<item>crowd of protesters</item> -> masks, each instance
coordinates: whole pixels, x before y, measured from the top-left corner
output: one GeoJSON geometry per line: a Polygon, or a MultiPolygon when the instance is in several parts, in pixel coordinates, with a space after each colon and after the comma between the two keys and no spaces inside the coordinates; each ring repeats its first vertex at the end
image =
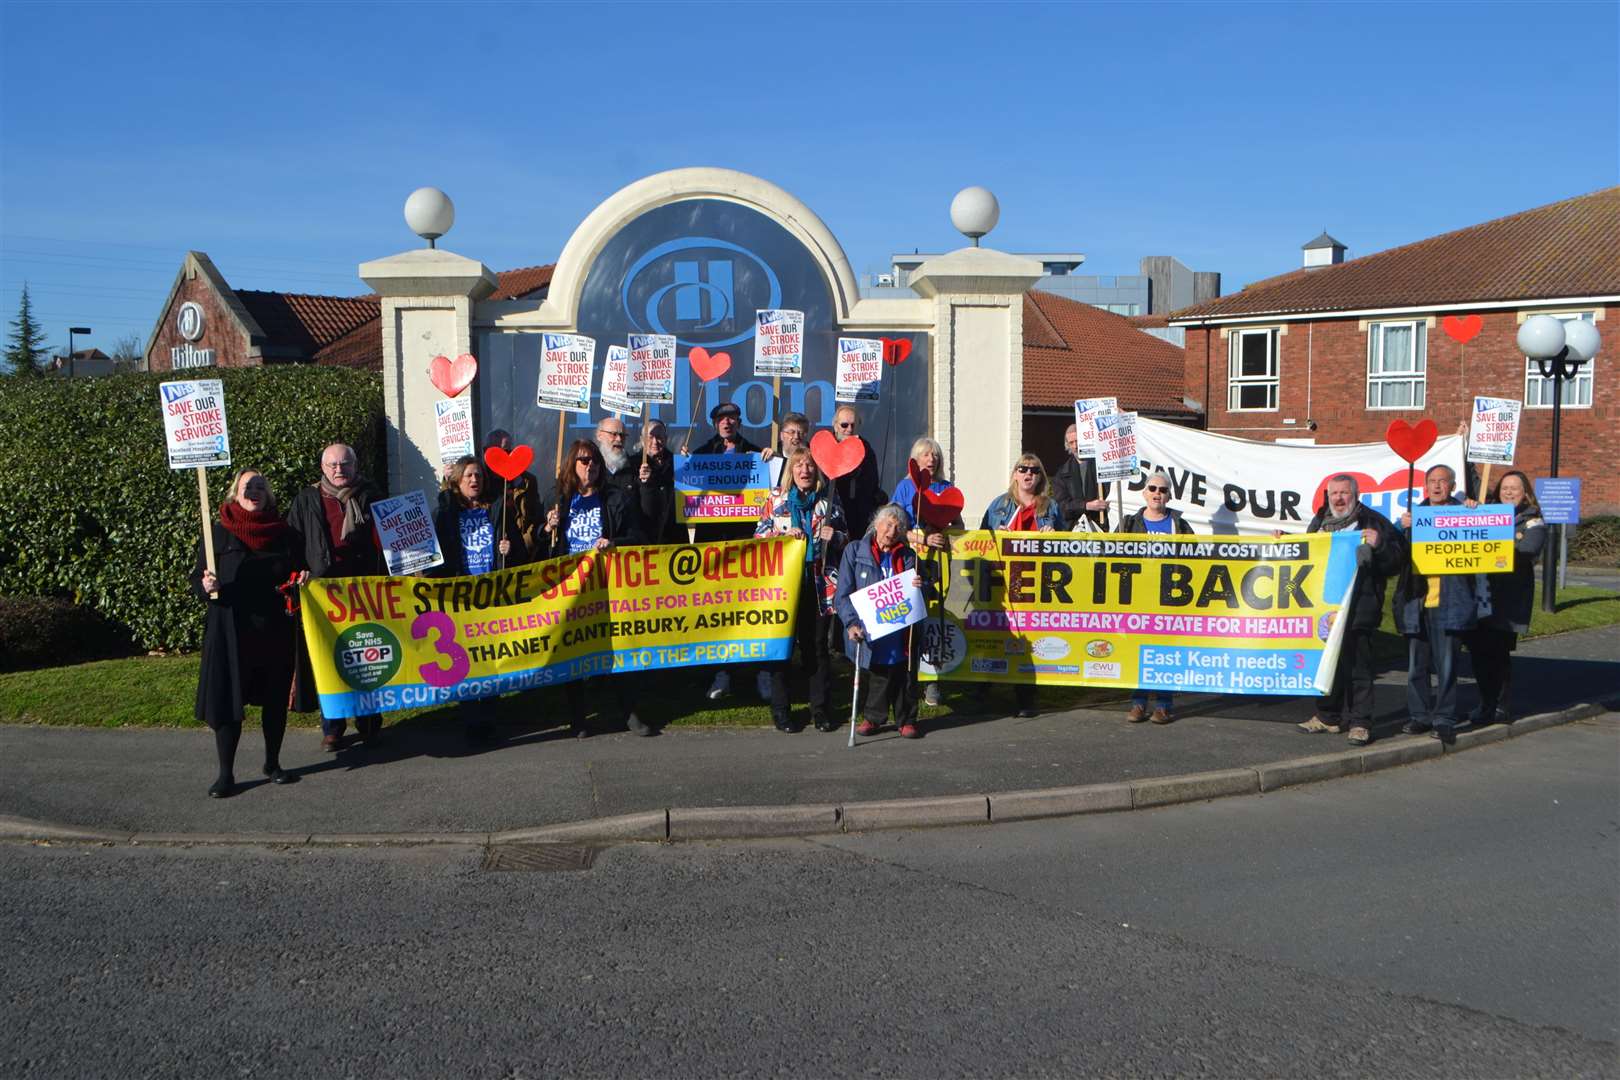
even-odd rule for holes
{"type": "MultiPolygon", "coordinates": [[[[959,514],[942,526],[919,515],[921,500],[959,493],[944,475],[944,454],[933,438],[919,437],[910,448],[909,468],[886,493],[876,450],[861,436],[857,409],[840,405],[833,417],[832,437],[862,443],[860,465],[834,480],[823,473],[810,450],[810,421],[797,412],[781,418],[778,445],[760,449],[742,435],[740,409],[728,401],[711,410],[712,439],[682,452],[761,455],[777,478],[759,521],[697,525],[695,542],[789,535],[807,540],[791,649],[799,657],[811,725],[826,733],[840,728],[832,701],[833,657],[840,650],[853,665],[861,735],[873,735],[892,723],[905,738],[919,738],[919,642],[903,632],[874,639],[851,603],[851,594],[882,578],[914,573],[926,596],[940,596],[937,553],[950,550],[949,530],[964,526],[959,514]]],[[[225,798],[236,791],[234,764],[246,705],[261,707],[265,776],[278,785],[297,779],[279,763],[287,713],[319,711],[311,667],[297,619],[297,587],[311,578],[382,575],[386,570],[370,512],[378,494],[363,481],[353,448],[335,443],[321,453],[318,481],[296,493],[284,518],[262,473],[248,467],[238,473],[212,527],[214,570],[208,570],[201,543],[190,583],[207,610],[195,715],[214,731],[219,769],[208,795],[225,798]]],[[[1481,500],[1514,508],[1516,561],[1512,573],[1424,578],[1409,559],[1410,512],[1394,523],[1362,502],[1354,475],[1332,475],[1307,532],[1359,531],[1357,586],[1339,614],[1345,632],[1330,687],[1301,731],[1346,734],[1352,746],[1371,741],[1374,637],[1392,577],[1395,625],[1408,643],[1406,732],[1450,741],[1461,727],[1510,719],[1511,655],[1530,620],[1534,569],[1547,535],[1529,476],[1512,469],[1481,500]],[[1464,647],[1471,653],[1481,700],[1473,714],[1458,718],[1457,674],[1464,647]]],[[[620,545],[686,543],[689,529],[677,521],[674,456],[663,421],[649,420],[633,453],[623,421],[611,415],[566,449],[548,494],[528,471],[497,489],[477,456],[463,456],[444,471],[435,524],[444,563],[429,573],[446,576],[481,575],[519,564],[620,545]]],[[[1050,476],[1039,457],[1025,452],[1013,462],[1006,491],[994,497],[978,519],[981,529],[1037,532],[1110,530],[1110,485],[1099,484],[1093,460],[1076,456],[1075,428],[1068,429],[1064,464],[1050,476]]],[[[635,711],[643,676],[622,674],[564,684],[570,734],[589,736],[588,702],[611,696],[624,729],[646,736],[655,732],[635,711]]],[[[763,665],[722,666],[705,673],[712,700],[728,694],[734,675],[753,674],[777,730],[794,733],[791,656],[763,665]]],[[[1191,534],[1163,472],[1143,479],[1143,508],[1117,521],[1117,533],[1191,534]]],[[[495,698],[482,698],[457,706],[468,742],[485,743],[494,735],[495,698]]],[[[1171,693],[1135,691],[1125,719],[1167,724],[1175,720],[1171,693]]],[[[1425,473],[1422,506],[1462,504],[1452,468],[1437,464],[1425,473]]],[[[322,746],[332,752],[345,745],[346,721],[322,719],[322,746]]],[[[1036,686],[1014,684],[1016,715],[1035,716],[1036,686]]],[[[381,715],[356,717],[357,739],[371,743],[383,733],[381,715]]],[[[511,450],[511,434],[495,429],[485,446],[511,450]]],[[[920,700],[938,705],[938,683],[930,681],[920,700]]]]}

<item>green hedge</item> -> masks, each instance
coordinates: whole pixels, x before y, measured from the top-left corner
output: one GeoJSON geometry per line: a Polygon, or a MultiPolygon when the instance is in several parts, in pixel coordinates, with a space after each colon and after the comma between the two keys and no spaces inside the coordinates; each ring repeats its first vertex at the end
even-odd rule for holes
{"type": "MultiPolygon", "coordinates": [[[[168,373],[118,375],[94,379],[0,378],[0,585],[0,594],[62,596],[123,624],[145,648],[194,648],[200,643],[204,611],[186,586],[200,530],[195,471],[168,469],[157,384],[175,377],[168,373]]],[[[380,484],[385,475],[381,379],[373,373],[311,365],[200,371],[197,376],[223,379],[234,467],[207,470],[214,513],[236,468],[250,465],[263,471],[284,511],[296,490],[317,480],[320,449],[334,440],[355,445],[365,470],[380,484]]]]}

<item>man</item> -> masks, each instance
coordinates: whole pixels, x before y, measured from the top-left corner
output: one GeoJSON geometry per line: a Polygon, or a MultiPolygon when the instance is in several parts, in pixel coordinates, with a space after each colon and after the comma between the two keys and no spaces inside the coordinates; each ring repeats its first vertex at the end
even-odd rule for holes
{"type": "Polygon", "coordinates": [[[1096,530],[1107,531],[1107,503],[1105,495],[1100,495],[1094,458],[1077,456],[1077,427],[1071,423],[1065,433],[1066,460],[1051,477],[1053,493],[1063,518],[1065,529],[1073,530],[1081,517],[1085,516],[1096,530]]]}
{"type": "MultiPolygon", "coordinates": [[[[503,484],[505,490],[506,512],[515,524],[527,551],[531,556],[541,550],[541,506],[537,479],[532,472],[525,471],[517,478],[503,484]]],[[[484,450],[497,447],[508,454],[515,442],[510,433],[502,429],[493,429],[485,438],[484,450]]]]}
{"type": "MultiPolygon", "coordinates": [[[[1409,719],[1402,729],[1405,734],[1428,733],[1446,745],[1454,741],[1456,726],[1456,680],[1463,633],[1475,627],[1478,617],[1475,575],[1439,575],[1439,601],[1436,607],[1425,606],[1430,587],[1429,578],[1414,571],[1409,558],[1404,562],[1395,595],[1394,612],[1396,628],[1409,639],[1409,666],[1407,688],[1409,719]]],[[[1423,505],[1462,505],[1454,495],[1456,476],[1449,465],[1434,465],[1425,472],[1423,505]]],[[[1412,515],[1409,510],[1400,517],[1403,536],[1410,544],[1412,515]]]]}
{"type": "MultiPolygon", "coordinates": [[[[709,415],[716,434],[704,443],[690,451],[694,454],[748,454],[761,452],[759,447],[752,443],[741,434],[741,410],[734,402],[724,401],[712,409],[709,415]]],[[[696,542],[752,538],[758,520],[746,520],[738,523],[713,523],[696,526],[693,535],[696,542]]],[[[730,671],[725,667],[718,667],[707,694],[711,700],[718,700],[729,691],[731,682],[730,671]]]]}
{"type": "Polygon", "coordinates": [[[1338,661],[1329,692],[1318,699],[1316,715],[1297,726],[1306,733],[1340,733],[1348,721],[1348,743],[1362,747],[1371,741],[1370,728],[1373,711],[1373,671],[1372,636],[1381,622],[1387,577],[1398,572],[1407,559],[1404,545],[1392,522],[1360,501],[1357,479],[1342,473],[1328,478],[1324,502],[1307,527],[1307,533],[1349,531],[1360,532],[1361,542],[1355,553],[1359,570],[1353,594],[1337,616],[1345,625],[1338,661]]]}
{"type": "MultiPolygon", "coordinates": [[[[301,490],[293,499],[287,515],[288,524],[303,537],[306,563],[312,578],[379,576],[387,573],[371,515],[371,504],[376,495],[359,477],[357,456],[349,445],[334,442],[323,450],[320,461],[321,478],[317,483],[301,490]]],[[[316,711],[320,705],[302,633],[296,636],[298,665],[294,691],[294,711],[316,711]]],[[[342,718],[330,719],[322,717],[323,749],[336,752],[341,747],[346,725],[342,718]]],[[[356,729],[361,739],[370,742],[378,737],[383,723],[379,713],[356,717],[356,729]]]]}
{"type": "Polygon", "coordinates": [[[638,466],[632,463],[626,449],[626,429],[623,421],[616,416],[609,414],[600,421],[596,427],[594,439],[603,456],[604,466],[603,486],[617,489],[633,499],[634,495],[633,487],[638,473],[638,466]]]}
{"type": "Polygon", "coordinates": [[[833,429],[834,438],[841,443],[853,437],[865,446],[865,453],[860,466],[836,480],[835,484],[851,535],[856,537],[864,535],[873,514],[879,505],[880,479],[877,455],[872,445],[859,434],[860,419],[853,405],[842,403],[835,411],[833,429]]]}
{"type": "MultiPolygon", "coordinates": [[[[784,463],[795,452],[809,447],[810,425],[807,415],[797,412],[788,412],[783,416],[780,426],[776,458],[784,463]]],[[[785,490],[792,480],[784,472],[779,476],[775,486],[778,491],[785,490]]]]}

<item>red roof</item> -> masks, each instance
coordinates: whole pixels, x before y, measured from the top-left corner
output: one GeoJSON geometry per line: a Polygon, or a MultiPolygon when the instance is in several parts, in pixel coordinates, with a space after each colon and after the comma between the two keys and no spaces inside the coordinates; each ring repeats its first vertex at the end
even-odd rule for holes
{"type": "Polygon", "coordinates": [[[1026,408],[1068,408],[1079,397],[1116,396],[1122,409],[1158,415],[1188,416],[1196,412],[1181,399],[1184,387],[1184,349],[1138,329],[1129,319],[1083,303],[1034,289],[1025,294],[1023,309],[1024,347],[1024,404],[1026,408]]]}
{"type": "Polygon", "coordinates": [[[266,338],[262,344],[268,360],[275,353],[292,352],[300,359],[312,356],[321,348],[369,321],[375,323],[379,317],[379,302],[376,296],[341,297],[248,290],[234,290],[242,305],[265,332],[266,338]]]}
{"type": "Polygon", "coordinates": [[[497,291],[488,299],[501,300],[521,298],[549,286],[555,267],[555,264],[515,269],[497,273],[498,284],[497,291]]]}

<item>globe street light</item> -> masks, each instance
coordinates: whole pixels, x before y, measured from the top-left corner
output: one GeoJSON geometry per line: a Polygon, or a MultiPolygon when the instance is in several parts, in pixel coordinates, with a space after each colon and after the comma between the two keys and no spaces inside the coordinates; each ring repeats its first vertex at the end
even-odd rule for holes
{"type": "Polygon", "coordinates": [[[430,249],[436,247],[436,240],[448,232],[454,221],[454,206],[449,197],[442,191],[434,187],[424,187],[414,190],[407,199],[404,208],[404,215],[408,225],[415,233],[428,241],[430,249]]]}
{"type": "Polygon", "coordinates": [[[999,219],[999,203],[993,193],[981,186],[972,186],[962,190],[953,198],[950,208],[950,216],[954,227],[970,239],[974,247],[978,247],[980,238],[994,228],[999,219]]]}
{"type": "MultiPolygon", "coordinates": [[[[1556,479],[1559,467],[1562,399],[1565,382],[1576,377],[1582,364],[1594,358],[1600,346],[1600,335],[1595,326],[1582,320],[1563,321],[1547,315],[1535,315],[1526,319],[1516,336],[1519,349],[1536,363],[1542,377],[1554,381],[1550,476],[1556,479]]],[[[1556,559],[1553,551],[1562,547],[1563,526],[1557,525],[1553,537],[1555,543],[1549,548],[1544,566],[1542,608],[1549,613],[1555,611],[1556,559]]]]}

